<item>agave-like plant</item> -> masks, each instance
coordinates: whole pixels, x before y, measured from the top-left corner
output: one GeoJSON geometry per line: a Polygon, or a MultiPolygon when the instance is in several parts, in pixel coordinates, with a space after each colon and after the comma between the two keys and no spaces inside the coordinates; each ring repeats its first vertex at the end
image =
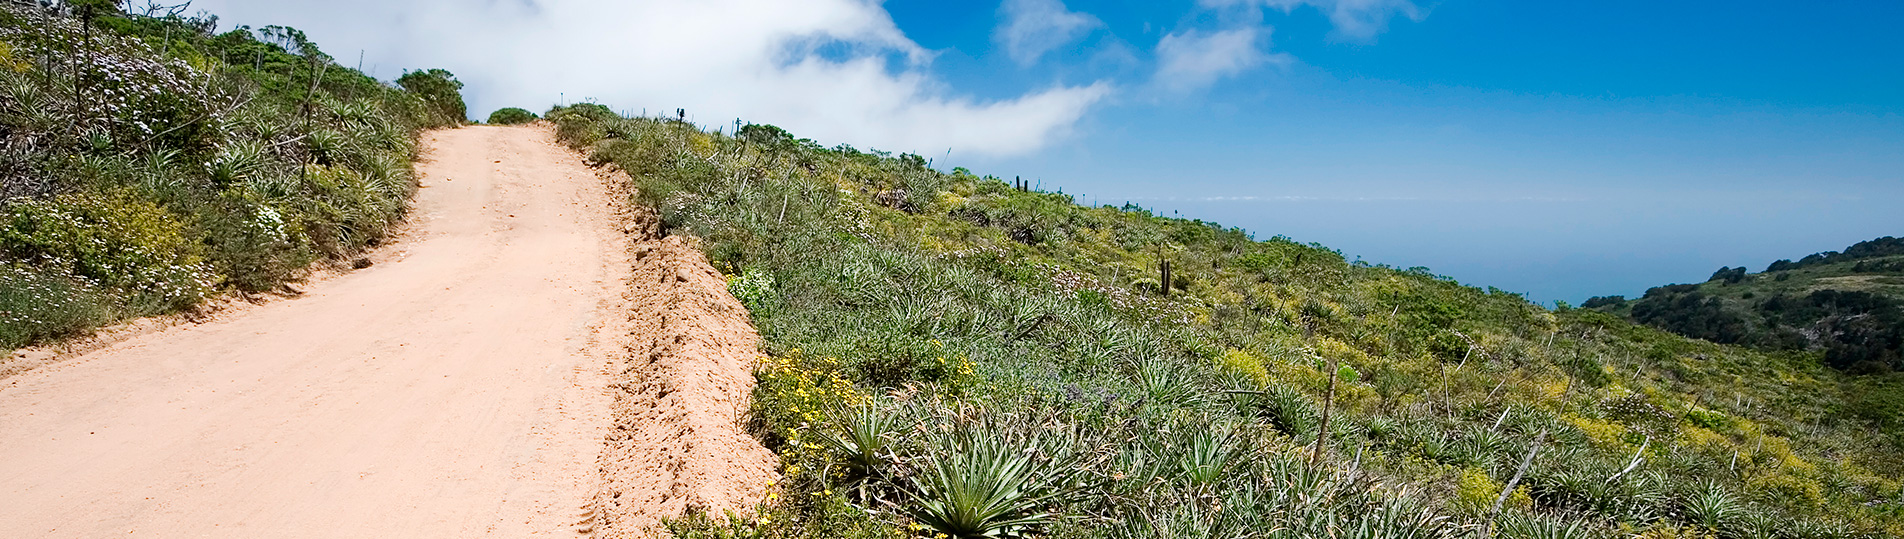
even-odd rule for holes
{"type": "Polygon", "coordinates": [[[181,177],[177,174],[175,163],[180,155],[177,150],[167,148],[155,150],[144,155],[134,167],[138,184],[146,192],[161,196],[182,189],[181,177]]]}
{"type": "Polygon", "coordinates": [[[1577,460],[1568,460],[1569,465],[1553,467],[1545,466],[1538,467],[1529,477],[1529,484],[1536,498],[1544,504],[1581,509],[1590,509],[1589,500],[1593,499],[1593,493],[1609,488],[1605,480],[1607,474],[1600,473],[1601,467],[1589,465],[1585,466],[1579,465],[1577,460]]]}
{"type": "Polygon", "coordinates": [[[811,440],[837,457],[846,469],[846,482],[842,485],[857,493],[862,503],[868,500],[867,490],[871,480],[881,476],[884,469],[895,460],[893,446],[901,434],[895,414],[885,410],[887,405],[876,399],[855,405],[833,408],[827,412],[827,421],[810,435],[811,440]]]}
{"type": "Polygon", "coordinates": [[[955,425],[931,438],[928,453],[911,456],[906,481],[907,511],[916,521],[957,539],[1021,537],[1063,519],[1053,508],[1094,487],[1087,479],[1108,452],[1085,450],[1078,430],[1048,418],[1013,417],[970,410],[955,425]]]}
{"type": "Polygon", "coordinates": [[[267,148],[261,143],[249,140],[241,140],[226,146],[206,166],[207,172],[216,186],[227,186],[248,179],[265,165],[267,148]]]}
{"type": "Polygon", "coordinates": [[[270,114],[254,109],[250,109],[240,114],[237,122],[245,129],[250,131],[257,140],[270,141],[276,143],[280,137],[284,135],[287,130],[280,119],[270,114]]]}
{"type": "Polygon", "coordinates": [[[1108,530],[1108,537],[1115,539],[1174,539],[1181,538],[1248,539],[1270,536],[1279,529],[1265,524],[1270,521],[1269,516],[1256,513],[1250,500],[1234,497],[1218,505],[1212,505],[1189,499],[1176,499],[1153,505],[1134,507],[1120,517],[1119,523],[1108,530]]]}
{"type": "Polygon", "coordinates": [[[1133,375],[1144,392],[1147,404],[1170,409],[1183,408],[1201,400],[1202,394],[1197,388],[1185,366],[1177,362],[1160,357],[1153,356],[1133,361],[1131,367],[1133,375]]]}
{"type": "Polygon", "coordinates": [[[1429,460],[1446,463],[1458,461],[1454,441],[1450,439],[1448,432],[1437,425],[1424,423],[1409,426],[1405,431],[1404,439],[1410,445],[1414,452],[1429,460]]]}
{"type": "Polygon", "coordinates": [[[366,177],[370,180],[375,191],[387,198],[394,200],[407,198],[414,190],[414,179],[407,164],[400,161],[394,156],[386,154],[377,154],[368,159],[362,168],[366,177]]]}
{"type": "Polygon", "coordinates": [[[1623,476],[1613,483],[1602,483],[1608,487],[1595,492],[1591,502],[1596,510],[1628,522],[1647,522],[1663,518],[1675,508],[1668,490],[1668,478],[1660,471],[1648,470],[1640,473],[1623,476]]]}
{"type": "Polygon", "coordinates": [[[1183,448],[1177,456],[1177,465],[1180,476],[1194,488],[1211,488],[1224,478],[1234,460],[1248,449],[1239,443],[1236,428],[1219,424],[1203,428],[1190,429],[1183,448]]]}
{"type": "Polygon", "coordinates": [[[324,107],[341,124],[350,130],[366,129],[378,124],[379,109],[374,103],[366,99],[359,99],[343,102],[326,98],[323,103],[324,107]]]}
{"type": "Polygon", "coordinates": [[[341,160],[349,153],[350,140],[338,132],[327,129],[316,129],[309,133],[305,142],[308,151],[317,159],[320,164],[327,164],[341,160]]]}
{"type": "Polygon", "coordinates": [[[115,143],[114,138],[109,131],[101,130],[90,130],[81,134],[81,142],[87,150],[98,154],[102,154],[113,150],[115,143]]]}
{"type": "Polygon", "coordinates": [[[53,105],[53,100],[39,85],[29,77],[6,70],[0,70],[0,95],[6,98],[0,100],[0,114],[5,114],[9,121],[29,132],[38,132],[50,129],[59,124],[56,112],[60,108],[53,105]]]}
{"type": "Polygon", "coordinates": [[[1834,523],[1817,519],[1800,519],[1787,522],[1781,536],[1797,539],[1830,539],[1850,536],[1848,532],[1834,523]]]}
{"type": "Polygon", "coordinates": [[[1451,453],[1456,461],[1467,464],[1476,465],[1489,463],[1499,454],[1506,450],[1508,446],[1508,441],[1505,435],[1494,430],[1477,428],[1469,431],[1454,443],[1451,448],[1451,453]]]}
{"type": "Polygon", "coordinates": [[[1348,527],[1349,532],[1338,537],[1356,537],[1372,539],[1442,539],[1456,536],[1463,528],[1457,525],[1447,516],[1439,513],[1407,492],[1400,492],[1374,510],[1361,515],[1354,524],[1348,527]]]}
{"type": "Polygon", "coordinates": [[[620,119],[605,121],[604,132],[609,137],[630,140],[637,140],[646,131],[645,126],[647,122],[620,119]]]}
{"type": "Polygon", "coordinates": [[[298,176],[279,173],[254,174],[247,177],[244,183],[252,192],[262,196],[269,200],[282,200],[291,196],[299,189],[301,182],[298,176]]]}
{"type": "Polygon", "coordinates": [[[1374,442],[1386,442],[1391,440],[1397,433],[1400,427],[1399,422],[1392,417],[1384,415],[1371,415],[1363,419],[1361,425],[1367,439],[1374,442]]]}
{"type": "Polygon", "coordinates": [[[1739,539],[1774,539],[1781,536],[1781,532],[1790,525],[1769,511],[1747,511],[1736,523],[1736,527],[1728,531],[1739,539]]]}
{"type": "Polygon", "coordinates": [[[1689,523],[1703,526],[1710,529],[1723,529],[1744,511],[1739,499],[1721,485],[1711,481],[1706,481],[1697,485],[1679,500],[1679,506],[1682,517],[1689,523]]]}
{"type": "Polygon", "coordinates": [[[912,517],[938,531],[959,539],[1019,537],[1029,530],[1052,522],[1057,516],[1044,510],[1044,503],[1053,493],[1039,493],[1037,465],[1029,452],[1005,444],[994,438],[978,436],[962,436],[965,440],[963,449],[929,460],[912,481],[912,517]]]}
{"type": "Polygon", "coordinates": [[[1318,415],[1314,402],[1311,398],[1297,390],[1280,384],[1273,384],[1261,393],[1259,413],[1271,422],[1278,430],[1293,436],[1299,436],[1307,433],[1315,428],[1318,415]]]}

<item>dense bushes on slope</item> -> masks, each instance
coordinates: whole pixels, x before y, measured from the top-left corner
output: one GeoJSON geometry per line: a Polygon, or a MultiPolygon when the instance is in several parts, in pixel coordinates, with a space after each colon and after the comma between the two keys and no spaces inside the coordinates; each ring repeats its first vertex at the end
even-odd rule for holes
{"type": "Polygon", "coordinates": [[[1887,256],[1904,255],[1904,238],[1886,236],[1853,244],[1842,252],[1828,251],[1809,255],[1796,262],[1781,260],[1774,262],[1766,269],[1767,273],[1805,268],[1805,267],[1887,256]]]}
{"type": "Polygon", "coordinates": [[[1720,269],[1705,283],[1668,285],[1649,289],[1644,297],[1631,301],[1618,297],[1591,298],[1584,306],[1631,317],[1634,321],[1695,338],[1778,351],[1806,351],[1819,354],[1827,365],[1852,373],[1875,374],[1904,370],[1904,275],[1904,240],[1886,237],[1856,243],[1844,251],[1813,254],[1796,263],[1785,260],[1773,263],[1765,273],[1751,274],[1744,267],[1720,269]]]}
{"type": "Polygon", "coordinates": [[[732,138],[671,120],[624,119],[595,104],[550,110],[562,139],[625,171],[668,230],[695,235],[753,313],[767,344],[754,409],[757,432],[784,458],[787,478],[769,511],[756,518],[696,517],[675,525],[683,537],[1006,537],[1472,537],[1489,528],[1506,537],[1871,537],[1904,535],[1896,425],[1845,410],[1896,405],[1861,401],[1845,379],[1804,356],[1766,354],[1679,337],[1590,310],[1547,311],[1511,293],[1466,287],[1426,272],[1352,263],[1334,251],[1277,237],[1264,242],[1210,223],[1157,217],[1136,207],[1082,207],[1060,194],[1027,191],[995,178],[929,170],[919,158],[820,146],[766,126],[749,126],[732,138]],[[1162,280],[1156,268],[1167,259],[1174,276],[1162,280]]]}
{"type": "Polygon", "coordinates": [[[1635,321],[1686,336],[1724,344],[1739,343],[1748,337],[1748,329],[1744,318],[1726,308],[1721,299],[1702,295],[1694,285],[1671,285],[1649,289],[1645,296],[1633,305],[1632,316],[1635,321]]]}
{"type": "Polygon", "coordinates": [[[0,5],[0,155],[0,350],[77,332],[115,319],[187,309],[218,290],[265,291],[297,278],[314,261],[347,257],[380,240],[403,212],[414,186],[410,165],[417,130],[462,121],[432,105],[454,97],[453,78],[433,70],[422,77],[440,79],[427,99],[337,65],[298,31],[280,27],[215,33],[216,20],[161,12],[151,16],[124,14],[99,1],[91,11],[0,5]]]}

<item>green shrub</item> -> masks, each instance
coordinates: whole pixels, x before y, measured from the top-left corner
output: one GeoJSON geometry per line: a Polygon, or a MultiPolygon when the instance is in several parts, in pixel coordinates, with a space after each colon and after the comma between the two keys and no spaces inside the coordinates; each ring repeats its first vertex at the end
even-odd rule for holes
{"type": "Polygon", "coordinates": [[[1719,432],[1731,432],[1733,422],[1732,418],[1720,412],[1698,408],[1693,408],[1686,411],[1684,415],[1687,421],[1694,425],[1719,432]]]}
{"type": "Polygon", "coordinates": [[[760,269],[750,268],[739,275],[734,275],[727,278],[728,291],[757,317],[771,316],[773,307],[778,306],[779,298],[775,289],[773,275],[760,269]]]}
{"type": "Polygon", "coordinates": [[[540,119],[537,115],[525,109],[511,107],[497,110],[492,113],[488,118],[486,123],[497,125],[514,125],[532,122],[540,119]]]}
{"type": "Polygon", "coordinates": [[[287,221],[282,212],[269,205],[240,200],[225,200],[220,203],[229,206],[201,218],[198,224],[208,249],[208,258],[225,285],[246,292],[264,292],[296,279],[305,268],[317,259],[318,254],[300,241],[294,224],[287,221]]]}
{"type": "Polygon", "coordinates": [[[110,311],[106,304],[109,298],[87,283],[59,275],[50,274],[20,265],[0,264],[0,351],[31,345],[47,339],[76,335],[110,319],[110,311]]]}
{"type": "Polygon", "coordinates": [[[18,201],[0,213],[0,255],[89,280],[103,287],[129,295],[140,312],[155,312],[183,308],[196,303],[209,291],[210,271],[204,266],[199,246],[187,241],[184,227],[168,211],[152,203],[120,196],[72,194],[45,200],[18,201]]]}

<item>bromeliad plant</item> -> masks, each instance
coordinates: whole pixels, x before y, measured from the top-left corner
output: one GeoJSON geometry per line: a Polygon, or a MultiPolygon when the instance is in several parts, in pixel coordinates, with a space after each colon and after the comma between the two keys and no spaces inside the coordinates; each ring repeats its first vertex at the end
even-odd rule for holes
{"type": "Polygon", "coordinates": [[[907,511],[914,518],[937,531],[960,539],[1018,537],[1054,521],[1059,517],[1044,506],[1064,493],[1041,484],[1043,464],[1026,448],[1014,447],[995,438],[963,432],[953,438],[962,445],[945,454],[931,456],[919,465],[919,475],[911,478],[911,489],[905,491],[910,501],[907,511]]]}
{"type": "Polygon", "coordinates": [[[975,408],[942,406],[935,396],[911,395],[905,400],[879,396],[854,405],[836,407],[805,436],[829,456],[821,474],[827,491],[844,491],[861,509],[910,517],[915,527],[954,538],[992,538],[1025,537],[1066,519],[1063,508],[1076,502],[1081,494],[1099,486],[1109,453],[1089,448],[1087,437],[1055,415],[1036,417],[998,414],[975,408]]]}
{"type": "Polygon", "coordinates": [[[836,405],[827,411],[827,421],[808,436],[822,448],[836,456],[840,469],[837,474],[830,470],[822,470],[822,477],[836,477],[841,488],[855,493],[856,501],[862,505],[869,504],[874,480],[883,478],[882,473],[889,471],[898,458],[893,450],[904,434],[897,419],[899,414],[887,409],[894,406],[889,400],[876,398],[853,404],[836,405]]]}
{"type": "Polygon", "coordinates": [[[940,533],[960,539],[1022,537],[1067,518],[1057,510],[1091,487],[1093,474],[1099,472],[1097,455],[1078,446],[1081,440],[1064,432],[1064,426],[1047,423],[1024,423],[1026,419],[968,409],[928,435],[924,448],[908,459],[902,510],[920,523],[940,533]]]}

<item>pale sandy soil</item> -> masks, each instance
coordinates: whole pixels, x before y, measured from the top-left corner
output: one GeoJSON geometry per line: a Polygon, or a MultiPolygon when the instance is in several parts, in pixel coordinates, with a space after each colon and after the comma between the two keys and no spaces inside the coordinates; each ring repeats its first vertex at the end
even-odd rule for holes
{"type": "Polygon", "coordinates": [[[687,508],[739,509],[760,499],[772,474],[772,456],[739,430],[737,412],[745,408],[755,336],[737,305],[697,310],[660,325],[654,302],[693,296],[708,305],[733,302],[696,252],[667,256],[667,271],[694,277],[665,283],[652,277],[661,259],[629,255],[679,243],[631,236],[608,185],[539,127],[471,127],[427,134],[416,213],[406,237],[375,256],[375,266],[312,285],[304,297],[242,309],[210,321],[153,331],[0,380],[0,537],[620,537],[687,508]],[[661,342],[710,343],[684,353],[653,353],[661,342]],[[670,387],[704,394],[641,393],[645,387],[670,387]]]}
{"type": "Polygon", "coordinates": [[[766,487],[777,478],[776,457],[741,427],[754,383],[752,368],[757,357],[758,339],[743,305],[727,292],[725,282],[698,251],[676,236],[636,245],[630,355],[617,378],[614,423],[602,461],[605,482],[599,497],[603,525],[614,536],[640,536],[661,518],[699,510],[719,515],[728,509],[748,509],[766,494],[766,487]]]}

